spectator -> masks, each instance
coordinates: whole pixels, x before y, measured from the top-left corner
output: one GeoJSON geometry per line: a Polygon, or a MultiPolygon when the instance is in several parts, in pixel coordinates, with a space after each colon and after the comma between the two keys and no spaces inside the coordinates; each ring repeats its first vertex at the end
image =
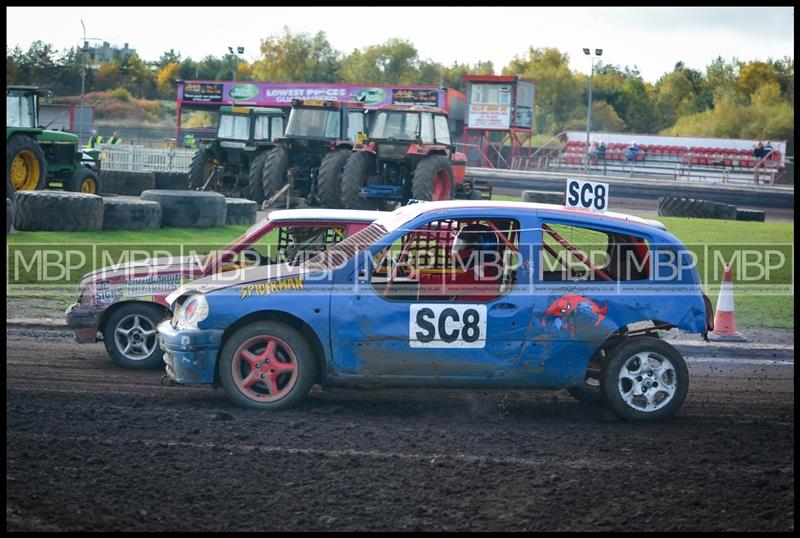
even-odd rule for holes
{"type": "Polygon", "coordinates": [[[193,149],[196,147],[196,143],[195,136],[191,133],[186,133],[184,137],[184,147],[187,148],[193,149]]]}
{"type": "Polygon", "coordinates": [[[765,153],[764,152],[764,146],[762,142],[758,141],[756,145],[754,147],[753,154],[756,159],[759,160],[764,157],[765,153]]]}
{"type": "Polygon", "coordinates": [[[597,149],[597,159],[605,161],[605,153],[607,148],[606,147],[605,143],[601,140],[597,149]]]}
{"type": "Polygon", "coordinates": [[[115,131],[112,135],[109,140],[109,144],[120,144],[122,143],[122,139],[119,135],[119,131],[115,131]]]}
{"type": "Polygon", "coordinates": [[[606,144],[601,140],[597,149],[597,160],[602,161],[604,172],[604,176],[606,172],[606,159],[605,155],[606,151],[606,144]]]}
{"type": "Polygon", "coordinates": [[[770,141],[767,141],[763,148],[763,155],[766,159],[769,155],[773,150],[773,148],[770,141]]]}
{"type": "Polygon", "coordinates": [[[101,135],[98,135],[97,129],[92,129],[90,138],[89,139],[87,145],[88,148],[94,148],[100,144],[102,144],[104,139],[101,135]]]}
{"type": "Polygon", "coordinates": [[[639,150],[637,142],[634,141],[626,150],[625,157],[626,161],[636,161],[637,159],[639,150]]]}

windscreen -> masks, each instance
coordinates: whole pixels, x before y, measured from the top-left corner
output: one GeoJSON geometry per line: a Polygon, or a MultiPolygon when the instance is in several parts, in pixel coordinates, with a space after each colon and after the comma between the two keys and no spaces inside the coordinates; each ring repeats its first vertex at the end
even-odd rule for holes
{"type": "Polygon", "coordinates": [[[308,137],[319,138],[338,139],[340,131],[339,113],[337,110],[327,109],[296,108],[292,110],[286,130],[286,136],[308,137]]]}
{"type": "Polygon", "coordinates": [[[250,120],[249,116],[239,115],[221,115],[218,133],[218,138],[223,139],[243,140],[245,141],[249,139],[249,132],[250,120]]]}
{"type": "Polygon", "coordinates": [[[35,127],[35,120],[32,100],[19,95],[7,95],[7,127],[35,127]]]}
{"type": "Polygon", "coordinates": [[[370,133],[370,137],[376,139],[388,139],[415,141],[418,135],[420,118],[419,113],[393,112],[383,111],[378,113],[376,117],[370,133]]]}

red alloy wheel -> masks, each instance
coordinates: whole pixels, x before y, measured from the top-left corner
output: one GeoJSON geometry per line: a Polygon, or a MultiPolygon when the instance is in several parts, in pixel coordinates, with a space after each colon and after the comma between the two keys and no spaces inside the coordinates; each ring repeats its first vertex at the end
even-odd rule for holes
{"type": "Polygon", "coordinates": [[[231,365],[233,381],[240,392],[249,399],[259,402],[273,402],[279,400],[289,394],[297,382],[298,377],[297,358],[291,347],[284,341],[276,337],[262,335],[253,337],[245,341],[236,351],[231,365]]]}

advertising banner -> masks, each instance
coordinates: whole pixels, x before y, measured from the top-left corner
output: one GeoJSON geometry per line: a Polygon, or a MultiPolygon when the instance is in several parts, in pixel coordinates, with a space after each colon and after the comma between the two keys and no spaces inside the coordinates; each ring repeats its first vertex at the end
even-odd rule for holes
{"type": "Polygon", "coordinates": [[[468,127],[473,128],[500,129],[508,129],[510,125],[510,105],[489,104],[471,103],[469,109],[468,127]]]}
{"type": "Polygon", "coordinates": [[[373,106],[388,104],[417,104],[444,107],[444,91],[422,87],[387,87],[338,84],[293,83],[221,82],[186,82],[179,91],[178,100],[187,103],[239,104],[272,107],[288,107],[293,99],[321,99],[328,100],[361,101],[366,105],[373,106]]]}

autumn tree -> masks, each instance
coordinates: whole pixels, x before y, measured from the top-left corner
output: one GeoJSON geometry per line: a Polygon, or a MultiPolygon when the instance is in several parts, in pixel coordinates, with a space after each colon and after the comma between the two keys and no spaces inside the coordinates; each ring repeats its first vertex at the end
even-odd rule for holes
{"type": "Polygon", "coordinates": [[[304,33],[298,34],[293,34],[288,27],[284,27],[284,34],[280,36],[272,36],[262,40],[260,48],[261,58],[254,63],[252,73],[256,79],[274,82],[335,82],[339,80],[337,72],[338,68],[338,52],[333,49],[327,39],[324,32],[319,32],[313,36],[304,33]]]}
{"type": "Polygon", "coordinates": [[[174,81],[178,78],[179,74],[180,66],[179,62],[172,62],[165,65],[157,71],[155,80],[158,96],[164,99],[174,98],[176,94],[176,86],[174,81]]]}
{"type": "Polygon", "coordinates": [[[122,76],[119,63],[115,60],[113,60],[99,66],[96,70],[95,82],[94,89],[101,90],[107,90],[119,86],[121,82],[122,76]]]}
{"type": "Polygon", "coordinates": [[[575,108],[581,101],[581,89],[578,81],[569,68],[569,55],[554,48],[536,48],[530,47],[526,56],[516,56],[502,71],[502,75],[516,75],[537,80],[534,109],[536,130],[540,133],[553,133],[563,130],[568,120],[575,116],[575,108]]]}
{"type": "Polygon", "coordinates": [[[420,63],[417,50],[411,42],[397,38],[391,38],[382,44],[369,46],[361,50],[354,50],[341,61],[340,73],[343,81],[354,83],[392,84],[408,84],[419,83],[418,69],[420,63]]]}

